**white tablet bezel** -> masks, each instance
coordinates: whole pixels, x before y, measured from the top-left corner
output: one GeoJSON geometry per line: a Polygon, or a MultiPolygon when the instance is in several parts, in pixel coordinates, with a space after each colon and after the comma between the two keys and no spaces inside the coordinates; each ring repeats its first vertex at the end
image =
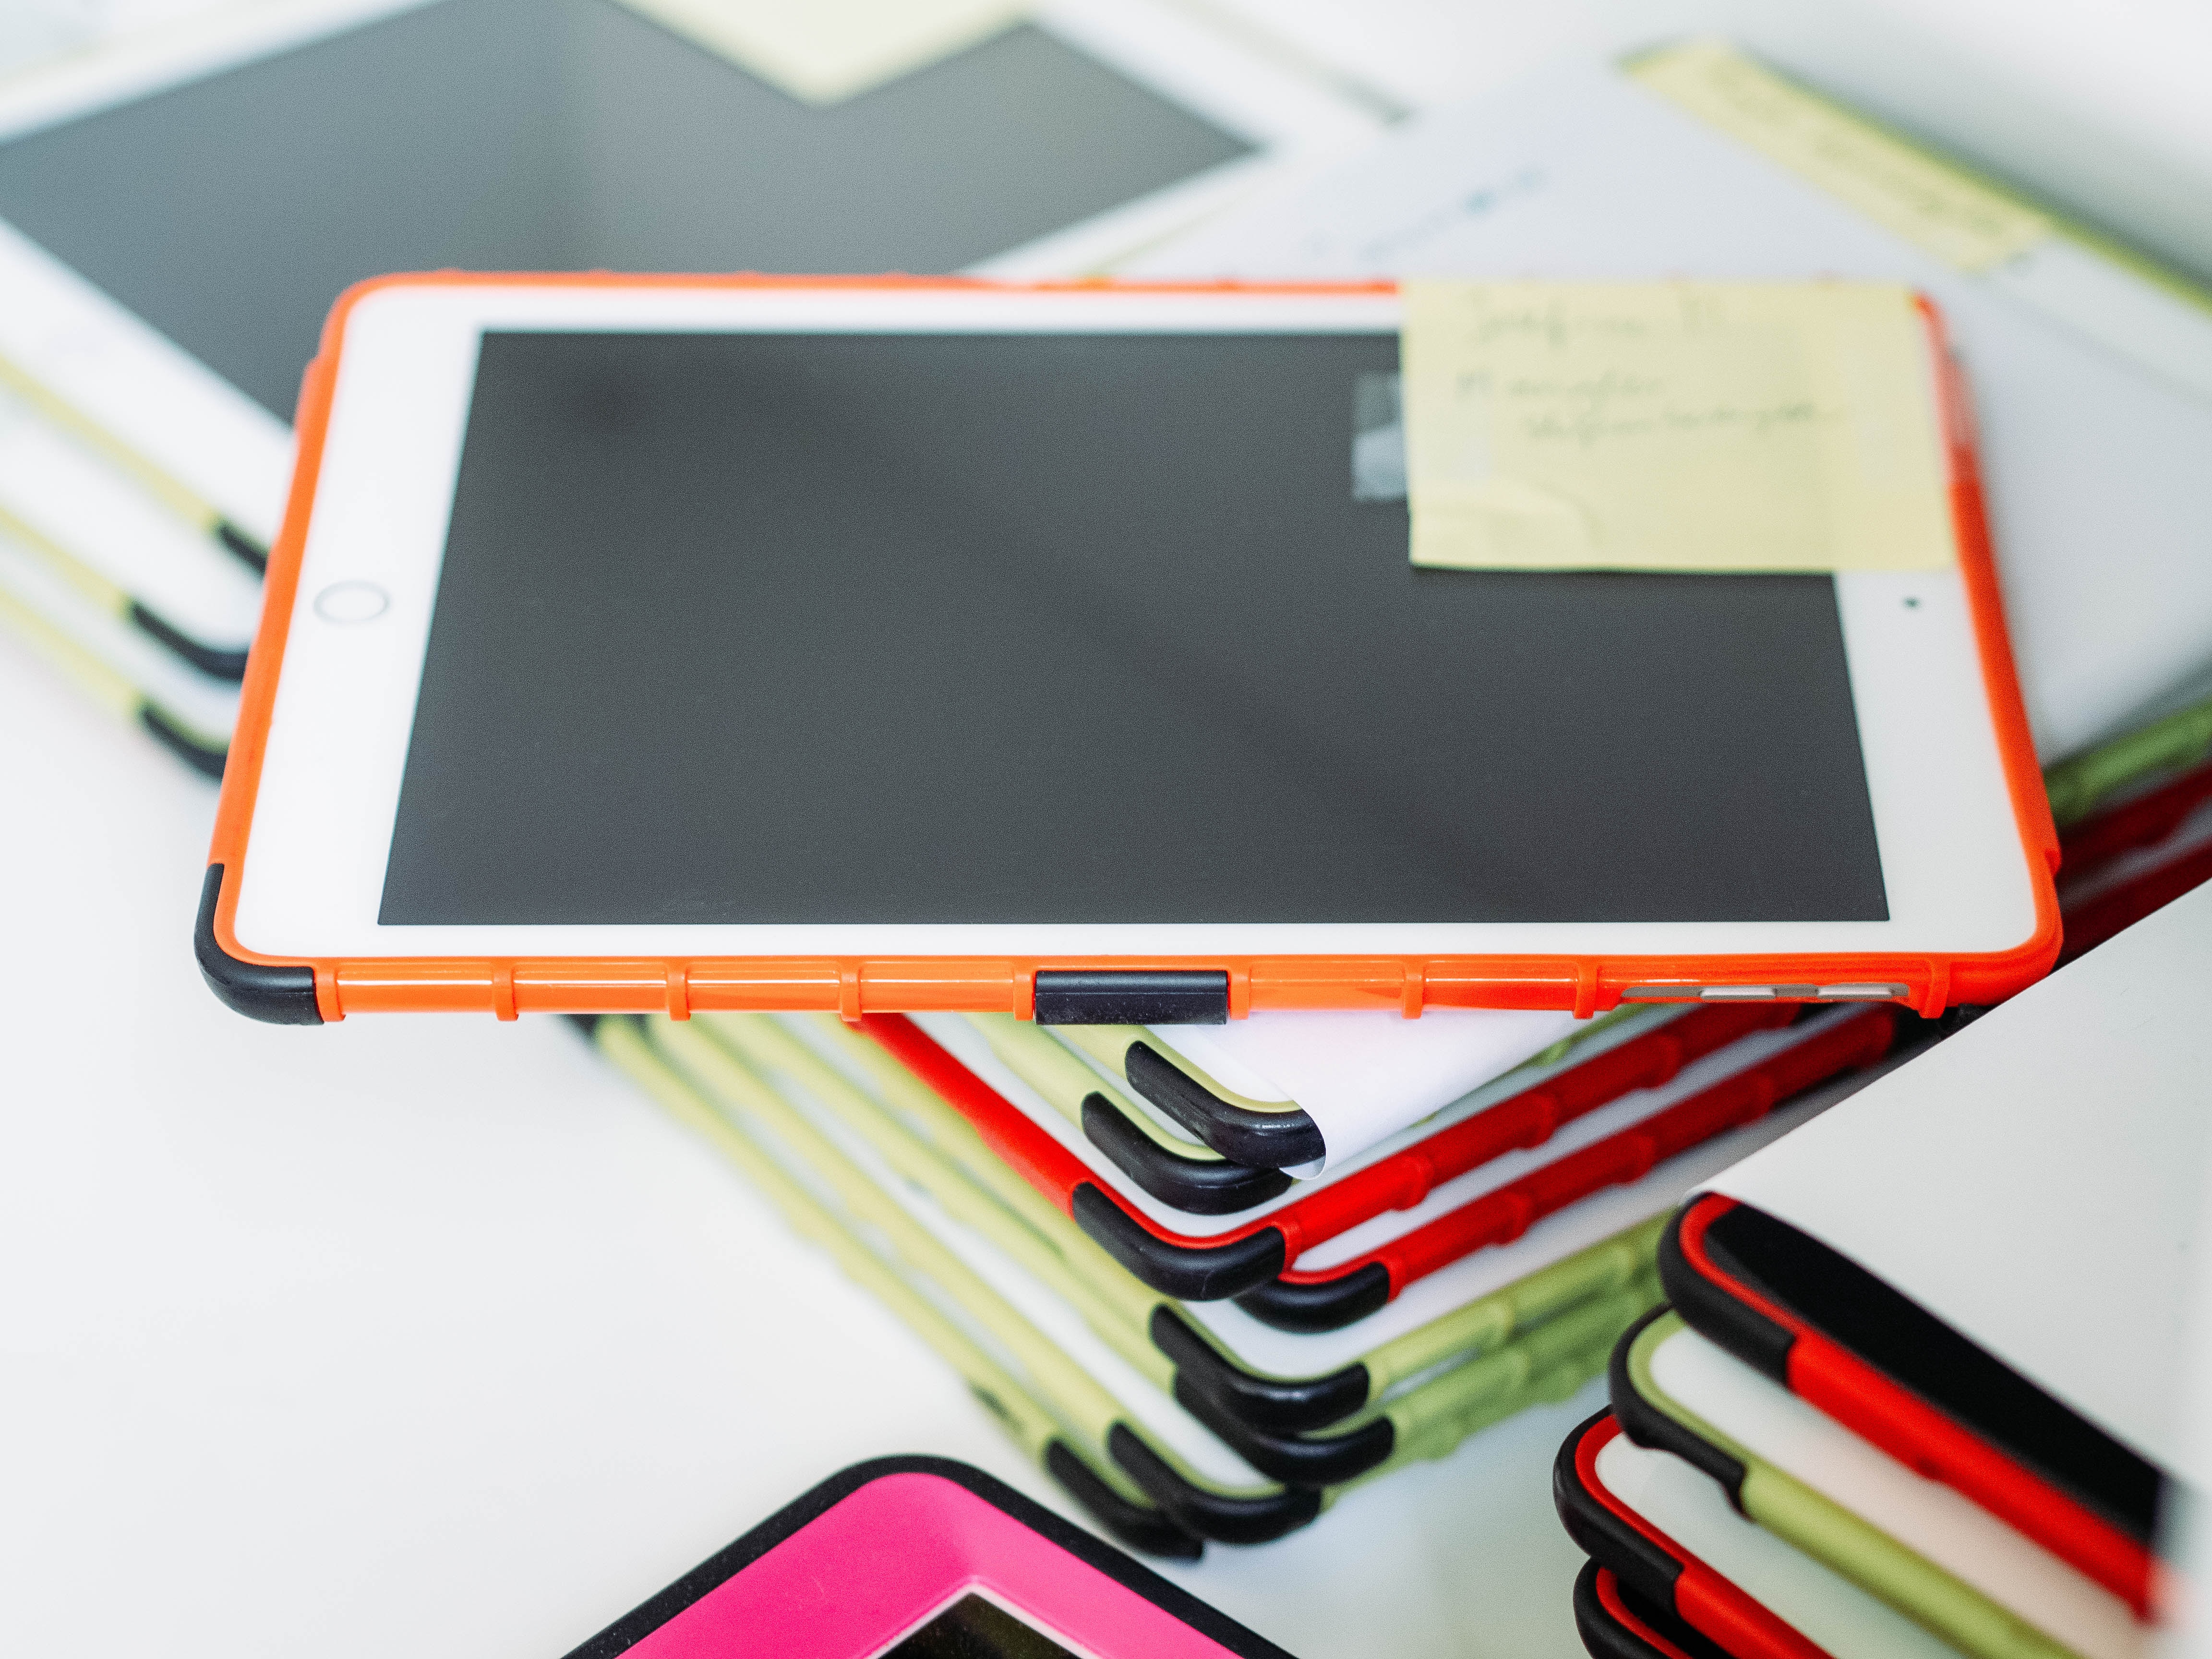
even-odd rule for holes
{"type": "Polygon", "coordinates": [[[1397,328],[1398,301],[1388,294],[959,290],[938,289],[424,283],[391,286],[364,297],[348,320],[234,924],[241,947],[281,959],[382,957],[1292,955],[1985,953],[2021,946],[2035,936],[2037,886],[2015,819],[1960,569],[1839,575],[1838,603],[1890,910],[1888,921],[1720,923],[767,926],[382,926],[375,921],[481,334],[489,330],[857,331],[1376,331],[1397,328]],[[318,611],[318,597],[345,583],[371,583],[389,602],[374,623],[331,621],[318,611]]]}
{"type": "MultiPolygon", "coordinates": [[[[0,380],[27,380],[171,495],[218,517],[265,546],[274,539],[291,464],[292,433],[283,422],[30,239],[0,222],[0,380]]],[[[1002,277],[1089,272],[1178,232],[1291,169],[1373,136],[1380,123],[1326,86],[1280,67],[1163,0],[1048,0],[1029,21],[1151,90],[1256,147],[1254,152],[990,258],[979,268],[1002,277]]],[[[268,0],[221,8],[69,54],[0,82],[0,144],[432,3],[434,0],[268,0]]]]}

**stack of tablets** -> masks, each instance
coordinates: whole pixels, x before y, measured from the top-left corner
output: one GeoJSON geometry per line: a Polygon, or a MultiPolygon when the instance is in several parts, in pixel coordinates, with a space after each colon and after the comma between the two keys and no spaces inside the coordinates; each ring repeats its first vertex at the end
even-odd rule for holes
{"type": "MultiPolygon", "coordinates": [[[[1486,1013],[1431,1015],[1431,1048],[1488,1053],[1477,1088],[1339,1158],[1304,1107],[1252,1069],[1235,1094],[1177,1048],[1200,1033],[1177,1028],[1047,1028],[994,1018],[717,1014],[598,1020],[597,1046],[730,1154],[786,1212],[957,1366],[1030,1452],[1125,1542],[1156,1552],[1194,1555],[1205,1541],[1261,1543],[1309,1522],[1345,1488],[1450,1450],[1469,1434],[1534,1401],[1565,1398],[1597,1372],[1618,1334],[1658,1297],[1651,1264],[1659,1218],[1694,1182],[1819,1111],[1836,1092],[1806,1091],[1882,1056],[1904,1018],[1888,1007],[1799,1012],[1769,1006],[1639,1009],[1532,1054],[1565,1018],[1486,1013]],[[1307,1176],[1227,1158],[1206,1137],[1298,1164],[1307,1176]]],[[[1297,1050],[1298,1018],[1240,1028],[1244,1052],[1297,1050]]],[[[1338,1039],[1346,1054],[1375,1039],[1353,1028],[1338,1039]]]]}
{"type": "Polygon", "coordinates": [[[0,224],[0,622],[105,704],[137,722],[198,770],[220,776],[260,604],[260,578],[290,461],[290,435],[278,421],[29,240],[0,224]]]}
{"type": "Polygon", "coordinates": [[[1607,1655],[1975,1655],[1979,1659],[2118,1659],[2149,1650],[2160,1571],[2153,1551],[2169,1471],[2185,1467],[2192,1417],[2179,1383],[2208,1143],[2201,1084],[2211,1052],[2201,1012],[2212,987],[2212,890],[2200,888],[1882,1080],[1842,1109],[1715,1179],[1665,1226],[1658,1261],[1672,1303],[1623,1336],[1607,1370],[1611,1410],[1577,1428],[1559,1453],[1553,1489],[1568,1529],[1593,1559],[1577,1589],[1577,1614],[1592,1652],[1607,1655]]]}

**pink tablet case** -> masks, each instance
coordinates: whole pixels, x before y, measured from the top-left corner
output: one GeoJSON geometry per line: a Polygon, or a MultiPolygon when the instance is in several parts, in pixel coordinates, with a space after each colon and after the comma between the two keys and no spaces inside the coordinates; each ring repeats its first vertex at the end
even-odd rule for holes
{"type": "Polygon", "coordinates": [[[983,1590],[1075,1649],[1107,1658],[1221,1659],[1223,1656],[1289,1656],[1111,1547],[1045,1511],[981,1472],[949,1460],[915,1457],[864,1463],[832,1478],[576,1650],[569,1659],[731,1659],[769,1650],[792,1659],[863,1659],[879,1653],[969,1591],[983,1590]]]}

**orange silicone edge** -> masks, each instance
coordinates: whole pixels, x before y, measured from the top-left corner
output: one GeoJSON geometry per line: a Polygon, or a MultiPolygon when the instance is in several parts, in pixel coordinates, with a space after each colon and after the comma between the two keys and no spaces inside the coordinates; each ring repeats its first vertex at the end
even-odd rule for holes
{"type": "Polygon", "coordinates": [[[1000,1012],[1031,1016],[1036,973],[1054,969],[1225,969],[1232,1018],[1262,1009],[1392,1008],[1411,1018],[1428,1006],[1569,1010],[1583,1018],[1617,1006],[1626,988],[1680,984],[1688,1000],[1700,986],[1883,983],[1905,987],[1902,1000],[1930,1015],[1954,1003],[1999,1001],[2047,973],[2059,950],[2059,919],[2051,880],[2059,850],[2012,666],[1964,392],[1935,307],[1919,300],[1939,365],[1958,545],[1994,727],[2035,890],[2036,931],[2019,947],[1966,956],[1864,952],[1759,957],[1232,957],[542,958],[275,958],[242,948],[234,932],[238,890],[348,320],[369,295],[408,286],[810,288],[1201,293],[1373,294],[1395,292],[1395,283],[1121,283],[1102,279],[1013,284],[954,277],[479,273],[447,271],[383,276],[353,286],[335,304],[301,386],[295,468],[283,524],[268,562],[264,614],[251,651],[209,855],[225,870],[212,921],[216,944],[241,963],[311,969],[319,1013],[325,1022],[366,1011],[611,1013],[730,1009],[836,1011],[850,1020],[864,1012],[1000,1012]]]}

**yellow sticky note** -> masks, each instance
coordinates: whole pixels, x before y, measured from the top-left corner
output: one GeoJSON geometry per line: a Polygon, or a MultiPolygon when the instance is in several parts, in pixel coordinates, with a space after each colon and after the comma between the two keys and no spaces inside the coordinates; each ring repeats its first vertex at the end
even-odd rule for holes
{"type": "Polygon", "coordinates": [[[1954,562],[1955,541],[1931,339],[1911,289],[1878,283],[1491,283],[1419,280],[1404,285],[1401,365],[1413,562],[1449,568],[1720,571],[1936,568],[1954,562]]]}
{"type": "Polygon", "coordinates": [[[1627,72],[1638,82],[1956,268],[1973,272],[1990,270],[2049,237],[2054,229],[2047,216],[1896,136],[1807,91],[1716,40],[1693,40],[1654,52],[1628,64],[1627,72]]]}
{"type": "Polygon", "coordinates": [[[979,43],[1017,21],[1031,9],[1026,0],[623,0],[625,4],[804,101],[821,106],[840,102],[979,43]]]}

